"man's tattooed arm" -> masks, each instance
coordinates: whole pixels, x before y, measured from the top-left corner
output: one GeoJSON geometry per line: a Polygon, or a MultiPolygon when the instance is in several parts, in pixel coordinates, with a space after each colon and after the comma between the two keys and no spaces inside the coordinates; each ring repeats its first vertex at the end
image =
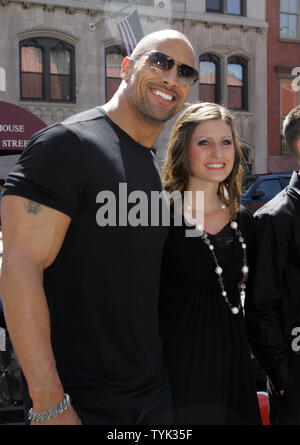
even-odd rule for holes
{"type": "Polygon", "coordinates": [[[35,215],[41,211],[42,207],[42,205],[36,202],[31,200],[27,200],[25,205],[26,205],[27,214],[28,213],[30,213],[35,215]]]}

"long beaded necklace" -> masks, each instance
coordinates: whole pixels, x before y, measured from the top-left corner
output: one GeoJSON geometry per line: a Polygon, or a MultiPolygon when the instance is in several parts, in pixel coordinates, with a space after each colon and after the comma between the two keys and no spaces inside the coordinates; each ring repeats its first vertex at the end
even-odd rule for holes
{"type": "MultiPolygon", "coordinates": [[[[240,242],[243,254],[243,265],[241,270],[243,275],[242,282],[240,286],[240,300],[238,305],[234,306],[229,300],[225,288],[222,275],[223,273],[223,269],[219,264],[214,250],[214,246],[211,242],[207,234],[204,230],[202,224],[197,224],[197,218],[192,218],[193,223],[196,229],[199,233],[202,241],[205,243],[212,254],[215,264],[215,272],[218,276],[218,281],[220,285],[221,290],[221,294],[229,307],[233,315],[237,315],[242,307],[242,301],[244,301],[246,293],[245,292],[246,289],[245,278],[249,270],[247,262],[246,251],[246,244],[242,235],[242,234],[238,228],[238,225],[236,221],[230,221],[230,226],[233,230],[239,241],[240,242]]],[[[226,210],[226,205],[224,204],[220,207],[224,210],[226,210]]],[[[189,204],[187,208],[190,212],[192,209],[189,204]]]]}

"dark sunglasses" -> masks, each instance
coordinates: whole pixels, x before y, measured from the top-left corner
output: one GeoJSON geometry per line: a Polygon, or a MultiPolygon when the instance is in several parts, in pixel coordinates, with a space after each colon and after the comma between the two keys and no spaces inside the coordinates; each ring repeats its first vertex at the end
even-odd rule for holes
{"type": "Polygon", "coordinates": [[[173,58],[163,53],[156,51],[152,51],[148,54],[148,58],[151,65],[152,66],[162,71],[168,71],[172,69],[174,65],[177,65],[177,69],[179,80],[180,78],[181,83],[187,87],[192,87],[199,78],[199,74],[197,70],[190,66],[184,64],[180,64],[176,62],[173,58]]]}

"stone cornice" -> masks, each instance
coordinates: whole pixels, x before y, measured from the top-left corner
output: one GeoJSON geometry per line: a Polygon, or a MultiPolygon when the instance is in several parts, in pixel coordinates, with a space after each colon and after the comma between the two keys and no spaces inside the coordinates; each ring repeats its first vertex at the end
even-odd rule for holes
{"type": "Polygon", "coordinates": [[[219,27],[221,26],[224,30],[228,30],[232,28],[240,28],[241,32],[246,32],[250,30],[254,30],[258,33],[262,33],[266,34],[268,30],[268,26],[267,22],[249,19],[245,17],[240,17],[238,18],[224,14],[217,15],[213,15],[203,14],[198,16],[194,14],[193,15],[185,14],[185,20],[189,20],[191,23],[191,25],[202,24],[207,28],[219,27]]]}
{"type": "Polygon", "coordinates": [[[23,31],[17,32],[17,36],[19,40],[23,40],[33,38],[43,37],[54,38],[65,41],[66,42],[71,44],[72,45],[76,45],[79,40],[78,38],[73,35],[70,34],[62,31],[58,29],[47,28],[43,27],[37,27],[35,28],[27,29],[23,31]]]}
{"type": "Polygon", "coordinates": [[[294,67],[295,66],[287,65],[274,65],[274,70],[279,74],[279,78],[294,78],[293,74],[292,76],[292,71],[294,67]]]}
{"type": "MultiPolygon", "coordinates": [[[[163,8],[150,6],[138,5],[139,15],[144,18],[149,18],[149,13],[151,10],[151,18],[154,22],[157,19],[166,19],[172,22],[177,21],[190,21],[191,25],[202,24],[209,28],[216,26],[222,26],[224,30],[228,30],[232,28],[240,28],[243,33],[253,29],[259,33],[266,33],[269,25],[264,21],[256,20],[241,16],[236,16],[227,14],[197,13],[186,12],[183,4],[176,4],[176,8],[171,8],[167,6],[163,8]]],[[[104,15],[109,19],[113,16],[125,16],[130,14],[135,6],[134,4],[127,6],[121,3],[109,3],[103,0],[89,1],[83,0],[0,0],[0,5],[6,6],[13,3],[20,4],[23,8],[40,7],[47,11],[52,12],[55,10],[64,10],[67,14],[86,13],[91,16],[104,15]]],[[[168,5],[166,0],[164,4],[168,5]]]]}

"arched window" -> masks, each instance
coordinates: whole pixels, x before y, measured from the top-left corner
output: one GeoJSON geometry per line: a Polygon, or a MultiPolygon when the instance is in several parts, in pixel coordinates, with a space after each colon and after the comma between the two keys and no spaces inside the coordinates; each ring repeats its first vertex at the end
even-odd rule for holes
{"type": "Polygon", "coordinates": [[[228,58],[227,73],[228,102],[227,104],[228,108],[235,110],[248,110],[248,63],[246,59],[236,56],[228,58]]]}
{"type": "Polygon", "coordinates": [[[120,45],[117,45],[106,48],[105,52],[106,68],[106,101],[110,100],[111,98],[118,88],[121,82],[120,72],[122,63],[124,56],[123,50],[120,45]]]}
{"type": "Polygon", "coordinates": [[[200,56],[199,61],[199,75],[200,73],[199,82],[199,97],[200,101],[205,102],[209,102],[220,103],[220,60],[217,56],[210,54],[205,54],[200,56]]]}
{"type": "Polygon", "coordinates": [[[75,102],[75,51],[73,46],[58,39],[41,37],[25,40],[20,42],[20,88],[22,100],[37,100],[61,102],[75,102]]]}

